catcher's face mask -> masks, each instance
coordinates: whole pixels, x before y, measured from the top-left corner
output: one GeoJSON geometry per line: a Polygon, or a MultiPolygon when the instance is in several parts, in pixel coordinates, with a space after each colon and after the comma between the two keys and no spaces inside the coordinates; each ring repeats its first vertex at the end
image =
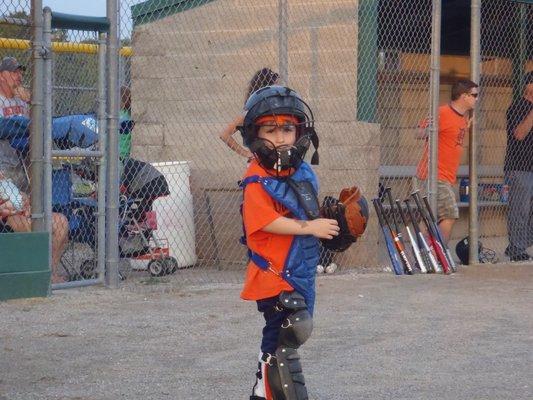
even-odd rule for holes
{"type": "Polygon", "coordinates": [[[310,145],[310,140],[309,135],[300,135],[302,130],[297,118],[291,115],[271,115],[261,117],[256,121],[257,133],[257,139],[251,144],[250,149],[254,154],[258,160],[261,166],[268,170],[273,170],[278,174],[283,171],[285,171],[298,168],[303,160],[310,145]]]}
{"type": "Polygon", "coordinates": [[[269,147],[278,149],[284,145],[291,145],[295,147],[301,152],[305,148],[306,152],[311,142],[316,149],[311,158],[311,164],[318,165],[319,161],[318,153],[319,139],[314,127],[314,120],[312,111],[294,90],[281,86],[274,85],[259,89],[250,96],[245,105],[245,114],[242,126],[237,127],[242,135],[244,145],[254,152],[263,145],[253,143],[258,140],[258,124],[266,125],[268,123],[280,127],[284,126],[285,133],[290,133],[292,124],[296,127],[296,133],[295,142],[289,143],[279,143],[269,137],[263,137],[274,144],[269,147]],[[307,139],[301,139],[306,135],[307,139]]]}

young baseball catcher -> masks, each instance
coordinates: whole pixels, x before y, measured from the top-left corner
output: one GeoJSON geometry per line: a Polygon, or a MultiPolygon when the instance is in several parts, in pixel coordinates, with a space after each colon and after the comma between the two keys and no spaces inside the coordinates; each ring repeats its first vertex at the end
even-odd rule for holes
{"type": "Polygon", "coordinates": [[[249,262],[241,297],[246,300],[255,300],[259,311],[265,318],[256,380],[250,400],[280,399],[293,400],[308,399],[307,392],[297,349],[309,338],[313,327],[312,318],[315,296],[315,276],[319,253],[318,239],[323,240],[330,250],[343,251],[362,233],[368,214],[365,201],[358,193],[345,193],[350,205],[350,213],[358,214],[351,222],[347,221],[348,206],[332,198],[321,208],[317,199],[318,185],[316,175],[303,158],[312,142],[315,148],[312,163],[318,163],[318,137],[314,129],[312,111],[294,90],[280,86],[267,86],[251,94],[245,106],[246,113],[241,130],[244,142],[254,156],[240,185],[243,189],[242,213],[244,234],[242,241],[248,248],[249,262]],[[363,228],[356,232],[349,229],[357,226],[363,228]]]}

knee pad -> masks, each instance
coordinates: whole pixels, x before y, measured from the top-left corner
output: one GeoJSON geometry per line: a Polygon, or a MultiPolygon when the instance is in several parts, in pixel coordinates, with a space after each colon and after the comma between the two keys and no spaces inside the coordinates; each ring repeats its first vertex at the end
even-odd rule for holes
{"type": "Polygon", "coordinates": [[[279,298],[281,307],[289,312],[288,313],[287,317],[283,320],[279,336],[279,346],[283,346],[296,349],[306,342],[312,333],[313,325],[312,317],[307,309],[307,306],[302,295],[295,291],[291,292],[282,292],[279,298]]]}

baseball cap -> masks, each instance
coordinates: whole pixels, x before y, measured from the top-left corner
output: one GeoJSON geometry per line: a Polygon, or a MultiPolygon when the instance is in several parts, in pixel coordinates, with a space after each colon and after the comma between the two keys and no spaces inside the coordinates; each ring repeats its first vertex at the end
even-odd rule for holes
{"type": "Polygon", "coordinates": [[[12,72],[18,70],[16,69],[21,69],[22,71],[26,71],[26,67],[18,62],[16,58],[12,57],[4,57],[1,62],[0,65],[0,72],[4,71],[8,71],[12,72]]]}

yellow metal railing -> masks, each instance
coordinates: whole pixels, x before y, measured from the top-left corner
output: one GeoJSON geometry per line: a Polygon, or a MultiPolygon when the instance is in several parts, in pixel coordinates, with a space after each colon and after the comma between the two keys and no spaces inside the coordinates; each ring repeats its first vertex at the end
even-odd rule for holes
{"type": "MultiPolygon", "coordinates": [[[[58,42],[52,42],[52,51],[60,53],[77,53],[96,54],[98,50],[98,45],[86,43],[58,42]]],[[[29,40],[5,38],[0,38],[0,49],[6,49],[27,50],[31,48],[31,43],[29,40]]],[[[124,57],[130,57],[133,52],[131,46],[125,46],[120,49],[120,55],[124,57]]]]}

